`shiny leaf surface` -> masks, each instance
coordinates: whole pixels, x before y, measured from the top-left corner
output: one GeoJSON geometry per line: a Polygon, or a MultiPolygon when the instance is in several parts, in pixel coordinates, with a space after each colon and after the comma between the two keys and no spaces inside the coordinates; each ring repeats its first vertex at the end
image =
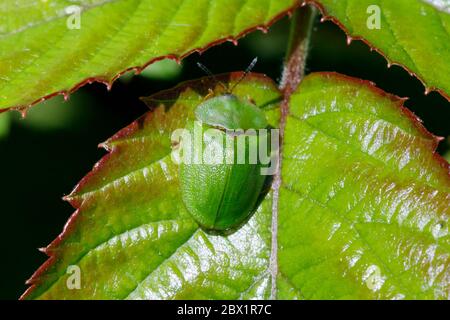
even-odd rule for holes
{"type": "Polygon", "coordinates": [[[444,0],[374,0],[320,0],[319,2],[325,15],[337,22],[345,29],[350,36],[349,40],[353,38],[361,38],[386,57],[389,64],[398,64],[403,66],[423,81],[427,92],[431,90],[438,90],[450,100],[450,0],[444,0]]]}
{"type": "MultiPolygon", "coordinates": [[[[273,196],[270,192],[254,216],[238,231],[228,236],[210,235],[201,230],[191,218],[180,199],[178,169],[170,159],[170,133],[177,128],[183,128],[193,120],[195,107],[202,101],[212,83],[208,78],[188,83],[145,100],[155,109],[107,141],[104,146],[110,151],[79,184],[68,199],[77,209],[60,236],[44,250],[51,257],[28,282],[32,285],[24,297],[31,299],[91,298],[132,299],[248,299],[252,298],[309,299],[373,299],[450,298],[450,237],[448,233],[448,219],[450,212],[450,181],[448,164],[434,152],[438,142],[403,105],[403,101],[376,88],[370,83],[331,73],[319,73],[308,75],[292,98],[284,139],[281,187],[278,200],[278,210],[272,210],[273,196]],[[80,268],[81,290],[69,290],[67,268],[73,264],[80,268]],[[272,231],[272,223],[274,215],[279,227],[272,231]]],[[[243,99],[253,99],[259,107],[264,105],[270,124],[275,127],[280,120],[276,101],[281,96],[272,80],[253,74],[236,89],[236,95],[243,99]]],[[[231,83],[240,75],[232,74],[231,83]]]]}
{"type": "MultiPolygon", "coordinates": [[[[259,27],[265,28],[277,18],[303,2],[294,0],[168,0],[164,1],[148,0],[57,0],[49,1],[5,0],[0,4],[0,109],[15,107],[26,107],[58,92],[66,95],[85,83],[101,81],[110,86],[113,80],[128,70],[134,69],[138,72],[150,63],[166,57],[180,59],[194,51],[203,49],[226,40],[236,40],[240,35],[259,27]]],[[[325,13],[346,29],[352,37],[361,37],[386,56],[390,62],[402,65],[421,79],[429,90],[436,89],[446,96],[450,96],[450,26],[449,1],[415,0],[378,1],[366,0],[311,0],[306,2],[320,6],[325,13]],[[370,29],[367,25],[375,11],[368,11],[374,5],[380,8],[380,29],[370,29]]]]}
{"type": "Polygon", "coordinates": [[[448,231],[450,208],[450,180],[448,163],[436,154],[437,138],[428,133],[403,104],[402,100],[378,90],[369,83],[335,74],[309,75],[292,98],[290,114],[287,120],[283,166],[283,187],[280,192],[279,235],[278,251],[280,280],[288,279],[292,287],[302,293],[305,299],[343,299],[348,298],[371,299],[450,299],[450,237],[448,231]]]}
{"type": "Polygon", "coordinates": [[[164,0],[79,0],[75,1],[63,0],[42,1],[16,0],[3,0],[0,5],[0,109],[27,106],[57,92],[66,93],[85,83],[95,80],[105,82],[108,86],[120,73],[135,67],[139,70],[151,62],[166,57],[178,59],[192,52],[226,40],[234,40],[247,31],[270,24],[273,20],[293,6],[296,0],[164,0]]]}

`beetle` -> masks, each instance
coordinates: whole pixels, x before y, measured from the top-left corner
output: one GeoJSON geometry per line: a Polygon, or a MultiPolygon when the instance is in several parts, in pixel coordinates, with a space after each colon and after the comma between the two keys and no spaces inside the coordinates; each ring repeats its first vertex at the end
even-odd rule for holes
{"type": "MultiPolygon", "coordinates": [[[[195,111],[195,116],[199,123],[203,139],[201,143],[202,150],[211,154],[220,155],[232,155],[232,161],[222,161],[214,164],[194,163],[180,163],[180,179],[182,199],[189,213],[203,229],[222,232],[235,229],[244,223],[256,209],[261,196],[265,192],[268,176],[261,174],[262,164],[258,161],[251,163],[247,160],[243,163],[237,163],[236,154],[239,150],[239,138],[244,138],[243,150],[247,158],[249,151],[250,137],[244,133],[236,134],[236,130],[244,130],[253,129],[256,134],[256,140],[260,139],[259,130],[268,128],[268,121],[263,111],[253,104],[237,97],[230,89],[223,95],[210,98],[198,105],[195,111]]],[[[248,74],[255,63],[255,59],[234,87],[248,74]]],[[[187,128],[193,135],[195,130],[194,124],[187,128]]],[[[186,147],[181,140],[182,147],[186,147]]]]}

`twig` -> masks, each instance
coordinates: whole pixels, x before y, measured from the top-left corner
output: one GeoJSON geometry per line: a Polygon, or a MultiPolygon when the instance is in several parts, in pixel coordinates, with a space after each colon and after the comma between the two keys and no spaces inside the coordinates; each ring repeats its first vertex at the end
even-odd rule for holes
{"type": "Polygon", "coordinates": [[[291,96],[297,89],[304,76],[304,72],[312,28],[317,9],[311,6],[303,6],[295,11],[292,18],[291,25],[289,44],[283,71],[280,87],[283,93],[283,100],[281,104],[280,137],[280,145],[278,159],[278,169],[274,179],[273,188],[272,223],[272,245],[270,261],[271,281],[271,299],[277,299],[278,258],[278,219],[279,195],[282,179],[281,175],[284,134],[287,119],[289,112],[289,105],[291,96]]]}

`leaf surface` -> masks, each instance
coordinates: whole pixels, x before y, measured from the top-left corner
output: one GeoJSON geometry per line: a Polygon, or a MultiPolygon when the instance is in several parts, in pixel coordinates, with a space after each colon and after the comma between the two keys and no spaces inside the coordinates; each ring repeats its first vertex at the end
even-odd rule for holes
{"type": "Polygon", "coordinates": [[[450,101],[450,0],[444,0],[374,0],[318,0],[319,6],[326,18],[331,19],[339,24],[349,34],[349,39],[362,39],[379,52],[385,56],[389,64],[397,64],[403,66],[412,74],[416,75],[424,84],[427,91],[438,90],[450,101]],[[379,18],[379,29],[374,23],[374,18],[379,18]]]}
{"type": "Polygon", "coordinates": [[[25,107],[55,93],[62,93],[66,94],[84,84],[95,80],[103,82],[109,86],[116,77],[127,70],[135,68],[138,72],[151,62],[167,57],[179,59],[193,52],[227,40],[234,41],[248,31],[261,27],[265,28],[295,4],[295,0],[140,0],[55,0],[49,1],[3,0],[0,5],[0,109],[12,107],[25,107]],[[79,29],[77,23],[79,17],[79,29]]]}
{"type": "MultiPolygon", "coordinates": [[[[86,83],[101,81],[109,87],[115,79],[128,70],[135,69],[138,73],[150,63],[167,57],[179,60],[191,53],[228,40],[234,41],[244,34],[258,28],[265,29],[278,18],[304,2],[293,0],[81,0],[76,1],[62,0],[45,1],[5,0],[0,5],[0,110],[13,107],[24,108],[56,94],[67,95],[86,83]],[[80,29],[76,28],[78,16],[80,29]]],[[[448,98],[450,94],[450,26],[449,0],[436,1],[428,0],[324,0],[316,1],[308,0],[321,8],[325,14],[343,27],[353,37],[361,37],[374,48],[383,53],[390,62],[402,65],[421,79],[429,90],[437,89],[448,98]],[[381,10],[381,29],[369,29],[366,24],[370,16],[366,8],[377,4],[381,10]]]]}
{"type": "Polygon", "coordinates": [[[286,127],[282,174],[283,183],[279,197],[278,250],[280,282],[287,278],[291,288],[301,291],[305,299],[448,299],[450,295],[450,237],[448,233],[448,220],[450,212],[450,186],[449,165],[435,151],[439,140],[427,132],[413,114],[403,106],[403,100],[376,89],[373,84],[331,73],[309,74],[291,100],[291,108],[286,127]]]}
{"type": "MultiPolygon", "coordinates": [[[[29,279],[30,288],[23,297],[30,299],[247,299],[254,298],[309,299],[450,298],[450,237],[448,233],[448,219],[450,212],[450,181],[448,164],[434,152],[438,142],[403,105],[403,101],[376,88],[370,83],[331,73],[318,73],[307,76],[292,99],[284,137],[282,168],[282,183],[278,200],[278,211],[273,211],[272,192],[267,196],[254,216],[239,231],[227,236],[207,234],[198,227],[184,207],[180,196],[177,166],[171,160],[170,136],[174,129],[185,127],[194,117],[193,112],[215,82],[208,78],[186,83],[145,100],[153,110],[104,143],[109,152],[80,183],[67,199],[77,209],[58,238],[45,249],[50,259],[29,279]],[[69,290],[67,267],[77,265],[81,272],[81,290],[69,290]],[[272,233],[273,214],[277,216],[278,228],[272,233]],[[276,275],[276,283],[272,286],[272,275],[276,275]],[[276,249],[272,253],[272,238],[276,249]]],[[[280,115],[277,102],[281,95],[272,80],[252,74],[234,92],[243,99],[253,100],[259,106],[264,106],[271,126],[277,126],[280,115]]],[[[221,75],[221,81],[233,84],[241,74],[221,75]]],[[[220,95],[221,87],[216,86],[215,93],[220,95]]]]}

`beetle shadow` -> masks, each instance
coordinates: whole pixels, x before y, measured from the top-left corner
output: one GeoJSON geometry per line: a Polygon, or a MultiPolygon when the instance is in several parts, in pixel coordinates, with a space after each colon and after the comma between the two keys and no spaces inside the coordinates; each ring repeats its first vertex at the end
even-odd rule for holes
{"type": "Polygon", "coordinates": [[[262,104],[257,107],[263,110],[270,110],[278,108],[278,104],[284,99],[280,96],[280,97],[275,98],[271,100],[269,100],[262,104]]]}

